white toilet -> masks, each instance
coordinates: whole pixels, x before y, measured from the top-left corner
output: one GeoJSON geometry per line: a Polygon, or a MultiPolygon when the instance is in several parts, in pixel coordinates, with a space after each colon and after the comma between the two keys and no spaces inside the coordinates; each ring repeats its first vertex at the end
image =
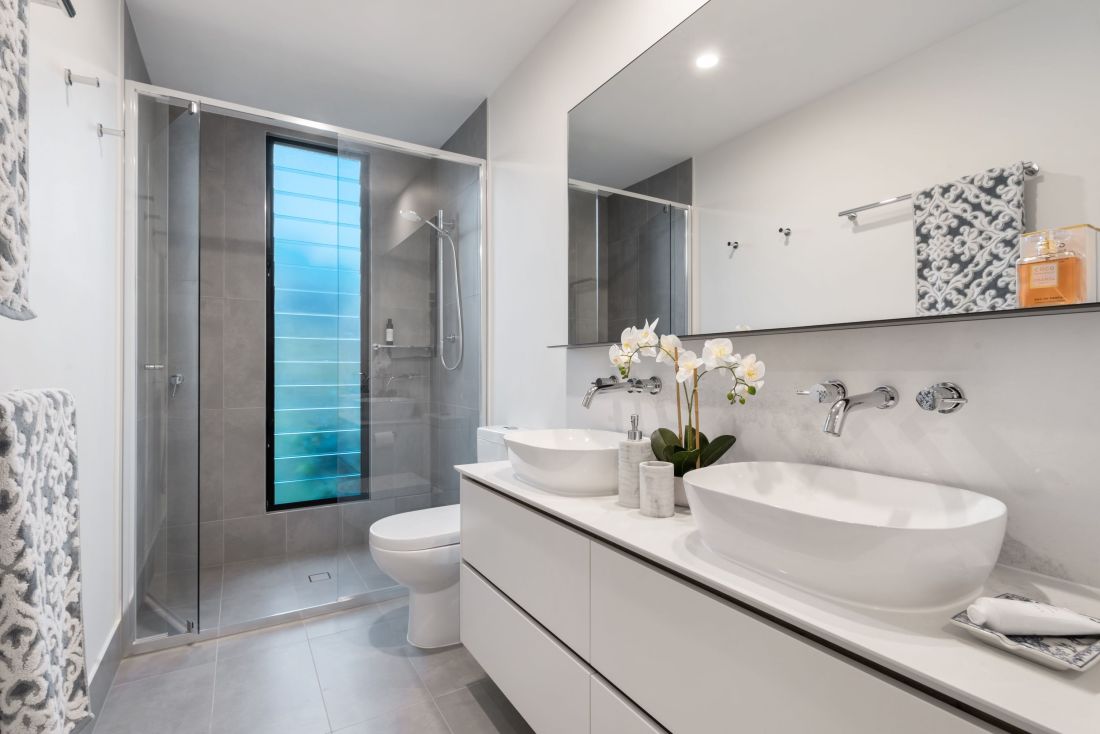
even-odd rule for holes
{"type": "MultiPolygon", "coordinates": [[[[379,568],[399,583],[409,588],[409,643],[419,648],[434,648],[457,644],[459,639],[460,505],[449,505],[397,514],[378,520],[370,526],[369,537],[371,554],[379,568]]],[[[502,460],[508,458],[502,435],[513,428],[502,425],[478,428],[477,454],[479,462],[502,460]]]]}

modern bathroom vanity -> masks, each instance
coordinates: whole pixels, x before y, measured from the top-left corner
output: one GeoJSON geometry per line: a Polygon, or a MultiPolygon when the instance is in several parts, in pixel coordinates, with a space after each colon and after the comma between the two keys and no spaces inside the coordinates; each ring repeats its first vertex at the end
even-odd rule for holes
{"type": "MultiPolygon", "coordinates": [[[[617,505],[614,497],[567,497],[544,492],[516,479],[508,462],[461,466],[462,548],[461,591],[462,641],[536,731],[597,734],[657,732],[934,732],[945,734],[1006,731],[1070,734],[1096,731],[1100,720],[1100,675],[1055,673],[975,642],[947,622],[956,609],[905,613],[842,605],[786,585],[719,557],[702,544],[692,516],[684,511],[667,520],[650,519],[617,505]]],[[[1039,588],[1055,603],[1081,606],[1080,590],[1037,575],[998,567],[985,588],[992,593],[1039,588]]]]}

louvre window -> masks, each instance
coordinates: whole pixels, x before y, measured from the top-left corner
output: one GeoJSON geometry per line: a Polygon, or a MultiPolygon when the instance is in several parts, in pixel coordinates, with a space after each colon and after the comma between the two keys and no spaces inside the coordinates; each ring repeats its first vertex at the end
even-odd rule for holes
{"type": "Polygon", "coordinates": [[[338,156],[336,150],[272,139],[269,143],[269,325],[268,329],[269,393],[268,509],[276,509],[322,503],[362,495],[361,390],[362,355],[361,348],[362,207],[361,188],[365,164],[363,160],[338,156]]]}

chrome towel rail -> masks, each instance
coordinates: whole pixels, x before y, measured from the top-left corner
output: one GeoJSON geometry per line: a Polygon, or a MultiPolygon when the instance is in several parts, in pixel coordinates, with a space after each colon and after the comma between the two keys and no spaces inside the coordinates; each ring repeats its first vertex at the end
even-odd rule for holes
{"type": "MultiPolygon", "coordinates": [[[[911,199],[913,194],[909,193],[885,199],[872,203],[838,212],[838,217],[845,217],[853,223],[858,223],[857,215],[862,212],[888,205],[902,201],[911,199]]],[[[1039,164],[1032,162],[1024,162],[1023,167],[1024,173],[1029,176],[1033,176],[1038,174],[1040,170],[1039,164]]]]}

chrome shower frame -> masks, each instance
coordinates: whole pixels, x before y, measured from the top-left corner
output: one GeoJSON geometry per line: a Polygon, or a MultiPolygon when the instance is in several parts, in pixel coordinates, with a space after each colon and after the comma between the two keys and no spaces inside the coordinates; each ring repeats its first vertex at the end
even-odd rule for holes
{"type": "MultiPolygon", "coordinates": [[[[324,133],[342,139],[406,154],[477,167],[480,193],[478,254],[481,283],[480,404],[480,424],[487,424],[490,413],[489,386],[491,373],[489,357],[492,333],[489,315],[492,272],[489,266],[488,232],[488,168],[486,159],[465,155],[307,119],[150,84],[126,81],[124,102],[124,129],[132,132],[124,136],[125,154],[123,189],[123,243],[120,267],[121,273],[123,337],[122,341],[123,437],[121,518],[122,538],[122,577],[121,600],[124,655],[185,645],[216,636],[211,633],[202,634],[197,630],[167,638],[135,642],[133,616],[137,574],[135,524],[137,427],[134,397],[138,380],[136,348],[137,320],[136,297],[136,259],[139,240],[139,225],[136,206],[138,170],[138,100],[142,95],[189,102],[192,110],[199,112],[205,107],[294,130],[324,133]]],[[[318,607],[271,617],[248,627],[264,627],[364,603],[339,602],[329,607],[318,607]]],[[[226,634],[244,631],[244,627],[220,632],[226,634]]]]}

